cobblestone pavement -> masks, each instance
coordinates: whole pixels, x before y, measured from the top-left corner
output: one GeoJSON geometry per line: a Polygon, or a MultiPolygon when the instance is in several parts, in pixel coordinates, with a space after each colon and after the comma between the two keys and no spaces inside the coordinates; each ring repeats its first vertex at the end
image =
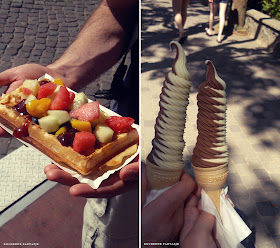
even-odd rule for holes
{"type": "MultiPolygon", "coordinates": [[[[0,0],[0,72],[10,68],[27,63],[38,63],[42,65],[47,65],[59,58],[65,50],[73,41],[78,32],[92,12],[98,5],[98,0],[88,1],[90,0],[54,0],[50,1],[32,0],[0,0]]],[[[116,66],[104,74],[94,82],[82,90],[90,98],[94,100],[93,94],[100,89],[109,89],[116,66]]],[[[13,138],[9,139],[0,138],[0,158],[3,157],[8,153],[21,146],[20,142],[13,138]]],[[[109,101],[105,99],[98,99],[103,106],[109,107],[109,101]]],[[[7,88],[5,87],[0,87],[0,94],[7,88]]]]}
{"type": "MultiPolygon", "coordinates": [[[[280,123],[279,106],[280,108],[279,72],[280,62],[265,51],[257,41],[250,37],[233,35],[229,36],[219,45],[216,41],[216,36],[210,37],[206,36],[205,29],[208,24],[209,8],[197,0],[192,0],[188,10],[188,17],[185,27],[188,36],[183,46],[187,54],[187,67],[192,77],[193,86],[190,94],[185,134],[186,148],[184,152],[184,158],[186,162],[185,169],[192,175],[190,160],[197,135],[196,120],[197,110],[196,95],[199,84],[205,81],[206,67],[204,63],[206,59],[212,60],[220,77],[227,83],[227,137],[230,153],[229,176],[228,181],[229,193],[239,213],[251,229],[253,233],[243,242],[246,247],[269,248],[280,247],[280,199],[279,195],[280,177],[280,136],[279,131],[280,123]]],[[[170,69],[175,55],[169,49],[169,42],[178,37],[178,33],[173,24],[171,1],[162,1],[156,0],[142,2],[142,55],[141,59],[142,67],[141,91],[142,123],[142,159],[147,156],[151,148],[151,140],[154,136],[154,127],[155,119],[159,110],[158,102],[165,73],[170,69]]]]}

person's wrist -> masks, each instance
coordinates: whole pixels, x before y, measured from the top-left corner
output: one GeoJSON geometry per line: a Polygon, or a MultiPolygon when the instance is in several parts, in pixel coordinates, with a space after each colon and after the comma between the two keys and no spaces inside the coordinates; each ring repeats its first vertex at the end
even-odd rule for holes
{"type": "Polygon", "coordinates": [[[69,73],[69,69],[68,66],[55,62],[51,64],[50,64],[47,66],[46,66],[52,73],[54,77],[61,77],[62,81],[63,80],[64,85],[72,89],[74,89],[77,85],[77,83],[79,80],[69,73]]]}

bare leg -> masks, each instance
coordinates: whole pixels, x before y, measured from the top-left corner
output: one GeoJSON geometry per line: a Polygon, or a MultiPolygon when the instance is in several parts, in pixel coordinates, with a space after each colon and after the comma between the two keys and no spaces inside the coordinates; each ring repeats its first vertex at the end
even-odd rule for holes
{"type": "Polygon", "coordinates": [[[205,31],[210,35],[214,34],[212,33],[214,24],[214,17],[215,17],[218,6],[218,4],[210,3],[210,7],[209,22],[209,29],[205,31]]]}
{"type": "Polygon", "coordinates": [[[179,38],[182,38],[184,34],[182,15],[181,14],[182,4],[183,0],[172,0],[173,9],[174,17],[175,22],[179,30],[179,38]]]}
{"type": "Polygon", "coordinates": [[[217,40],[219,43],[222,39],[222,35],[225,23],[225,16],[227,5],[226,3],[220,3],[219,8],[219,31],[217,40]]]}
{"type": "Polygon", "coordinates": [[[186,24],[187,14],[187,10],[190,0],[183,0],[182,5],[181,16],[182,14],[182,23],[184,29],[185,22],[186,24]]]}

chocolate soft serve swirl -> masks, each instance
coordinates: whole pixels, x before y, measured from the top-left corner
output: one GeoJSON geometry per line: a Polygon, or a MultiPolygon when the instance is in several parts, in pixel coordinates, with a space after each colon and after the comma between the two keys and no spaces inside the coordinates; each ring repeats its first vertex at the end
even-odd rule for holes
{"type": "Polygon", "coordinates": [[[193,151],[192,162],[193,165],[199,167],[213,167],[226,164],[228,163],[228,147],[226,141],[226,91],[225,93],[226,86],[225,82],[219,77],[211,61],[207,60],[206,62],[207,68],[207,72],[206,81],[201,84],[198,89],[197,102],[198,100],[198,111],[197,122],[198,134],[196,146],[193,151]]]}
{"type": "Polygon", "coordinates": [[[155,137],[152,142],[153,148],[147,159],[154,164],[163,168],[184,168],[183,156],[182,154],[185,144],[183,137],[186,119],[186,109],[188,105],[189,90],[191,86],[190,75],[186,68],[186,57],[183,49],[179,43],[173,40],[170,44],[171,48],[176,47],[176,57],[172,66],[172,70],[165,75],[165,81],[164,81],[159,103],[160,109],[156,120],[155,131],[155,137]]]}

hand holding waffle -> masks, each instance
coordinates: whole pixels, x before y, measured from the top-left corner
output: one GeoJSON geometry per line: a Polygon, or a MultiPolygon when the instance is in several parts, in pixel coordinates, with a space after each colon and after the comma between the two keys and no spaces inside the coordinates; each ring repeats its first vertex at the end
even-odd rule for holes
{"type": "Polygon", "coordinates": [[[110,198],[123,193],[136,189],[138,186],[139,166],[139,162],[135,161],[122,168],[121,170],[116,172],[107,179],[101,183],[98,189],[94,189],[89,185],[84,183],[80,183],[76,178],[72,177],[69,173],[64,171],[55,165],[53,164],[49,165],[45,167],[44,171],[48,180],[57,182],[64,185],[69,186],[69,193],[74,196],[77,196],[89,198],[110,198]]]}

